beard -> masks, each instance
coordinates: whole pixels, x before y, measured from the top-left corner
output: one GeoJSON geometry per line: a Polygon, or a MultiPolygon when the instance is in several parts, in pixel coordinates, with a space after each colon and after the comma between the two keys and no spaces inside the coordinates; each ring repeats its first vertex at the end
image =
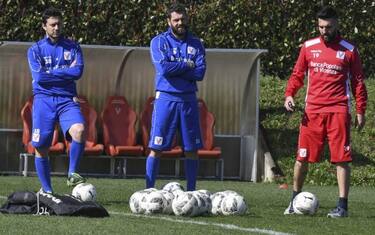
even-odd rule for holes
{"type": "Polygon", "coordinates": [[[335,39],[337,35],[337,31],[333,32],[329,34],[327,33],[328,34],[323,34],[322,36],[325,42],[329,42],[327,43],[331,42],[335,39]]]}
{"type": "Polygon", "coordinates": [[[175,34],[177,37],[182,38],[184,37],[187,31],[187,26],[185,25],[181,25],[176,27],[172,26],[171,27],[173,34],[175,34]]]}
{"type": "Polygon", "coordinates": [[[47,33],[48,37],[55,41],[57,41],[59,38],[61,34],[61,32],[59,31],[57,32],[53,32],[47,33]]]}

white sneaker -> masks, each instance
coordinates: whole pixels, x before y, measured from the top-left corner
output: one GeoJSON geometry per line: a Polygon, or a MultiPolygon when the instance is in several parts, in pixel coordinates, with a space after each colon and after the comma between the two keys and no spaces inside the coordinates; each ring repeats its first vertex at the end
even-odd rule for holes
{"type": "Polygon", "coordinates": [[[51,194],[52,196],[53,192],[44,191],[43,188],[39,188],[41,189],[35,194],[41,194],[42,193],[47,194],[51,194]]]}
{"type": "Polygon", "coordinates": [[[290,215],[295,214],[299,215],[303,214],[303,213],[294,208],[292,202],[290,202],[289,206],[285,209],[284,214],[285,215],[290,215]]]}

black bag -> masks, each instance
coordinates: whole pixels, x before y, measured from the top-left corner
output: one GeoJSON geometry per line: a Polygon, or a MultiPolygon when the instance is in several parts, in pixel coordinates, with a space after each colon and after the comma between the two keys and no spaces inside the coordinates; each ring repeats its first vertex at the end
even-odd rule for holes
{"type": "Polygon", "coordinates": [[[47,215],[75,216],[98,217],[105,217],[109,216],[109,215],[105,208],[98,204],[94,202],[84,202],[70,195],[53,195],[41,192],[36,193],[28,191],[22,191],[20,192],[15,192],[8,196],[8,200],[0,209],[0,213],[17,214],[24,214],[47,215]]]}

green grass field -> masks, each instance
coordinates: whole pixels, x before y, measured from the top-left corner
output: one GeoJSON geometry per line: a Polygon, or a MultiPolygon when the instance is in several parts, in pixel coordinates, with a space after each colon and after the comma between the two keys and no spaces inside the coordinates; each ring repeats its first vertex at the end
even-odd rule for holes
{"type": "MultiPolygon", "coordinates": [[[[247,182],[229,181],[199,181],[197,187],[201,189],[206,189],[212,192],[227,190],[234,190],[243,195],[249,207],[248,212],[242,216],[205,216],[190,218],[164,215],[146,216],[138,216],[131,214],[128,204],[128,200],[132,193],[143,188],[144,184],[144,179],[104,179],[90,178],[89,181],[97,187],[98,202],[109,211],[111,217],[102,219],[78,217],[43,216],[23,215],[0,215],[0,234],[7,234],[136,234],[224,234],[276,234],[280,233],[297,234],[373,234],[375,229],[375,205],[374,200],[375,189],[368,187],[355,187],[351,188],[349,204],[350,210],[350,217],[342,219],[326,219],[326,213],[336,204],[337,186],[316,186],[306,185],[305,190],[315,193],[320,201],[320,208],[315,216],[284,216],[283,212],[289,202],[290,190],[279,189],[277,184],[256,184],[247,182]]],[[[0,200],[1,204],[5,202],[6,196],[15,191],[31,190],[35,191],[40,187],[36,177],[3,176],[0,179],[0,200]]],[[[53,177],[53,183],[55,191],[61,194],[71,192],[65,184],[65,177],[53,177]]],[[[159,188],[164,184],[173,180],[160,180],[156,182],[159,188]]]]}

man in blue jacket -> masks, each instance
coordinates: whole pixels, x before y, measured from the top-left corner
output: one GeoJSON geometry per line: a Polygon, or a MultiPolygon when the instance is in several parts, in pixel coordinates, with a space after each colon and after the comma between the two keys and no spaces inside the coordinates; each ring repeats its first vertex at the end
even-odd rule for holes
{"type": "Polygon", "coordinates": [[[53,8],[49,8],[42,14],[42,26],[46,33],[45,37],[31,46],[28,51],[28,60],[30,69],[32,76],[32,85],[34,98],[32,120],[33,120],[32,135],[32,145],[36,148],[35,161],[35,166],[43,191],[47,193],[53,193],[50,176],[50,168],[48,155],[56,122],[59,122],[66,139],[71,142],[68,178],[67,182],[68,186],[73,186],[86,181],[76,172],[84,149],[84,119],[77,101],[76,81],[81,77],[84,65],[83,58],[80,46],[71,40],[67,39],[62,36],[63,25],[62,14],[58,9],[53,8]]]}
{"type": "Polygon", "coordinates": [[[198,171],[198,161],[197,150],[202,147],[202,143],[200,129],[198,104],[196,94],[197,90],[197,86],[196,82],[203,80],[206,68],[205,55],[205,50],[199,38],[193,36],[188,30],[188,22],[187,13],[184,6],[175,2],[167,11],[169,29],[153,38],[151,42],[151,57],[156,71],[155,78],[156,101],[155,99],[149,146],[151,150],[146,162],[146,188],[154,187],[157,174],[159,167],[159,162],[162,151],[170,149],[177,128],[180,130],[181,138],[183,144],[185,157],[185,168],[187,183],[187,190],[191,191],[195,190],[196,184],[196,178],[198,171]]]}

